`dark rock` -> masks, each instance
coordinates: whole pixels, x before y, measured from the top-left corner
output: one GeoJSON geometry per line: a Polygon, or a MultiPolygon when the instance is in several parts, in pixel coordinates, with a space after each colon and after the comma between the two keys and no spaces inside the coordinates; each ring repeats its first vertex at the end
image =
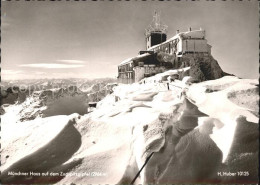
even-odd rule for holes
{"type": "Polygon", "coordinates": [[[29,90],[27,89],[20,89],[20,88],[16,86],[11,86],[13,87],[9,87],[5,90],[1,89],[1,97],[0,95],[1,101],[1,105],[6,104],[15,104],[16,102],[20,103],[24,102],[26,98],[29,94],[29,90]]]}
{"type": "Polygon", "coordinates": [[[184,67],[190,66],[190,70],[187,71],[180,74],[181,79],[182,78],[186,76],[190,76],[197,81],[200,82],[208,80],[213,80],[218,79],[231,74],[229,74],[223,71],[216,60],[211,56],[207,57],[189,57],[185,58],[185,66],[181,66],[184,67]],[[189,61],[186,60],[188,59],[189,61]]]}

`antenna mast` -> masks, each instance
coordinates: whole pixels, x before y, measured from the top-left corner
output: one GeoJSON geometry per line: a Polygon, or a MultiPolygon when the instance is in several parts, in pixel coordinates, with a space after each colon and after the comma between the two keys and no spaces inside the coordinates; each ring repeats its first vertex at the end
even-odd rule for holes
{"type": "Polygon", "coordinates": [[[155,32],[166,33],[167,31],[168,26],[165,25],[161,23],[160,16],[160,12],[155,11],[154,13],[153,20],[152,22],[146,30],[146,36],[150,35],[151,32],[155,32]]]}

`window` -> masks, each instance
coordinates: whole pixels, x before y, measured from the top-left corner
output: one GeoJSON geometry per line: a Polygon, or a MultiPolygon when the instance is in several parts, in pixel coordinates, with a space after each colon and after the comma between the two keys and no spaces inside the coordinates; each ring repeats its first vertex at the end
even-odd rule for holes
{"type": "Polygon", "coordinates": [[[144,65],[144,62],[138,62],[138,66],[141,67],[145,66],[144,65]]]}

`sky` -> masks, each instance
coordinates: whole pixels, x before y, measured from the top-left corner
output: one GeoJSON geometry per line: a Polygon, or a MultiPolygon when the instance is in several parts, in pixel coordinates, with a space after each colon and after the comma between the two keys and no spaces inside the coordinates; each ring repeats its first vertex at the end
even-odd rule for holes
{"type": "Polygon", "coordinates": [[[194,1],[141,1],[136,1],[21,1],[2,1],[1,14],[2,61],[1,66],[1,74],[2,80],[15,79],[60,78],[100,78],[117,76],[117,65],[125,59],[136,56],[140,50],[145,50],[145,30],[151,22],[155,10],[160,11],[162,23],[168,26],[168,38],[174,36],[177,30],[185,32],[190,27],[195,30],[202,28],[206,30],[206,38],[212,47],[212,54],[224,71],[242,78],[259,78],[259,49],[258,2],[253,0],[243,1],[208,1],[204,0],[194,1]]]}

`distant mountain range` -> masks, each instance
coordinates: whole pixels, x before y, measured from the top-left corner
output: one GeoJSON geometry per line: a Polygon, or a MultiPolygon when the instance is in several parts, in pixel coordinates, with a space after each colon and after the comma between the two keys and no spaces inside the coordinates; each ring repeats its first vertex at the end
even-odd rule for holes
{"type": "Polygon", "coordinates": [[[18,80],[2,81],[1,84],[1,105],[4,104],[13,104],[16,102],[23,103],[21,102],[25,101],[26,97],[30,95],[35,91],[41,91],[45,90],[61,88],[65,89],[71,87],[71,86],[75,86],[79,89],[84,92],[85,91],[93,85],[96,84],[102,84],[113,83],[117,80],[116,79],[108,78],[101,78],[97,79],[46,79],[24,80],[18,80]]]}

